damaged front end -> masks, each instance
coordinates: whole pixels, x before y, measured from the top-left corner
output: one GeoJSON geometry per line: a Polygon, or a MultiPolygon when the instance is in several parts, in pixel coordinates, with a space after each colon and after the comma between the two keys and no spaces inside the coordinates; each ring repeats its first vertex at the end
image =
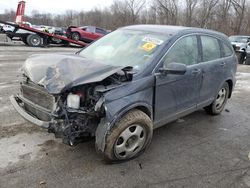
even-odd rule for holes
{"type": "MultiPolygon", "coordinates": [[[[63,75],[57,65],[52,68],[50,66],[46,72],[46,79],[43,78],[43,82],[48,83],[49,87],[53,84],[53,90],[50,90],[51,87],[47,88],[46,85],[42,85],[30,79],[30,77],[25,74],[20,89],[21,93],[10,97],[12,104],[22,117],[31,122],[42,127],[47,128],[50,133],[54,133],[56,137],[63,139],[63,142],[68,144],[73,145],[80,139],[86,136],[94,136],[98,125],[103,117],[105,116],[105,106],[103,105],[105,101],[104,93],[114,89],[120,86],[125,82],[132,80],[132,76],[129,72],[131,68],[110,69],[102,72],[105,75],[98,75],[100,79],[96,78],[92,79],[95,81],[84,82],[79,76],[76,80],[68,80],[67,84],[64,80],[61,80],[59,85],[55,83],[63,75]],[[54,83],[51,83],[47,81],[52,79],[54,83]],[[57,75],[59,71],[60,76],[57,75]],[[57,73],[54,76],[53,73],[57,73]]],[[[71,74],[69,70],[67,74],[71,74]]],[[[69,77],[63,72],[65,76],[69,77]]]]}

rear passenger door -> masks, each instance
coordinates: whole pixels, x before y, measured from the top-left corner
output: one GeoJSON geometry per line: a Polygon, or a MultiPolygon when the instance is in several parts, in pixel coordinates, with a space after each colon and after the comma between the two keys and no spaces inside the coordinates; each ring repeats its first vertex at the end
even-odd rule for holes
{"type": "Polygon", "coordinates": [[[226,63],[223,59],[219,39],[216,38],[209,35],[200,35],[201,50],[202,56],[202,60],[201,65],[203,77],[202,82],[200,93],[199,105],[203,106],[203,104],[206,104],[212,101],[217,93],[217,91],[219,88],[223,80],[226,63]]]}

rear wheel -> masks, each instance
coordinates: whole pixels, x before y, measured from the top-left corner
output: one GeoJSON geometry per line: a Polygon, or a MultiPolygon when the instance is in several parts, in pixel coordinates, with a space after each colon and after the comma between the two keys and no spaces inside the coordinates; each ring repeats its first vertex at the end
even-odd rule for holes
{"type": "Polygon", "coordinates": [[[250,55],[247,55],[245,62],[246,65],[250,65],[250,55]]]}
{"type": "Polygon", "coordinates": [[[33,47],[37,47],[41,46],[42,42],[42,40],[40,36],[36,34],[32,34],[28,36],[26,41],[29,46],[33,47]]]}
{"type": "Polygon", "coordinates": [[[211,115],[216,115],[220,114],[223,110],[226,104],[229,94],[229,87],[227,82],[225,82],[221,89],[219,91],[217,95],[217,96],[213,102],[213,103],[208,106],[204,108],[207,113],[211,115]]]}
{"type": "Polygon", "coordinates": [[[246,54],[245,50],[244,52],[239,52],[239,54],[238,58],[239,64],[244,64],[246,54]]]}
{"type": "Polygon", "coordinates": [[[153,125],[151,119],[143,112],[139,110],[132,110],[123,116],[119,122],[118,122],[107,136],[106,148],[103,154],[106,160],[111,161],[122,161],[131,159],[136,157],[140,155],[147,147],[150,143],[152,138],[153,130],[153,125]]]}
{"type": "Polygon", "coordinates": [[[72,39],[78,41],[80,40],[80,34],[76,32],[73,32],[71,36],[72,39]]]}

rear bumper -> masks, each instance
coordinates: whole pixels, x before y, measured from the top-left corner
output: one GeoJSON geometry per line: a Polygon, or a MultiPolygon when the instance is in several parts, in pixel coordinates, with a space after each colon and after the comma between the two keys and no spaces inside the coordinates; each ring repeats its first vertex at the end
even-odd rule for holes
{"type": "Polygon", "coordinates": [[[23,118],[32,123],[41,127],[48,129],[50,125],[50,122],[48,122],[40,120],[26,112],[22,106],[21,106],[19,101],[21,101],[21,99],[17,96],[12,95],[11,97],[10,95],[10,100],[15,109],[23,118]]]}

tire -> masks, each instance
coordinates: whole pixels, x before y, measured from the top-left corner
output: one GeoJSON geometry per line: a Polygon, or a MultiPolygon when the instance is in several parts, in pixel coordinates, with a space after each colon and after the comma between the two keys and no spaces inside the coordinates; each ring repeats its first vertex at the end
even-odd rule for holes
{"type": "Polygon", "coordinates": [[[71,35],[71,39],[77,41],[81,40],[80,39],[80,34],[76,32],[73,32],[71,35]]]}
{"type": "Polygon", "coordinates": [[[239,55],[238,59],[239,63],[240,64],[244,64],[246,53],[244,52],[240,52],[239,55]]]}
{"type": "Polygon", "coordinates": [[[249,54],[246,58],[245,63],[246,65],[250,65],[250,56],[249,54]]]}
{"type": "Polygon", "coordinates": [[[230,90],[229,92],[229,86],[227,82],[225,82],[219,91],[216,98],[215,99],[210,105],[204,108],[207,113],[211,115],[219,115],[223,110],[225,106],[228,99],[229,94],[230,90]]]}
{"type": "Polygon", "coordinates": [[[27,40],[26,41],[29,46],[33,47],[37,47],[41,46],[42,42],[42,40],[40,36],[36,34],[32,34],[27,36],[27,40]]]}
{"type": "Polygon", "coordinates": [[[109,134],[107,134],[106,141],[106,147],[104,152],[101,152],[106,161],[111,162],[126,161],[134,158],[142,154],[144,150],[148,147],[151,141],[153,133],[153,124],[150,118],[143,112],[139,110],[131,110],[122,117],[115,125],[111,130],[109,134]]]}
{"type": "Polygon", "coordinates": [[[22,37],[22,42],[26,45],[28,45],[27,41],[27,37],[22,37]]]}

